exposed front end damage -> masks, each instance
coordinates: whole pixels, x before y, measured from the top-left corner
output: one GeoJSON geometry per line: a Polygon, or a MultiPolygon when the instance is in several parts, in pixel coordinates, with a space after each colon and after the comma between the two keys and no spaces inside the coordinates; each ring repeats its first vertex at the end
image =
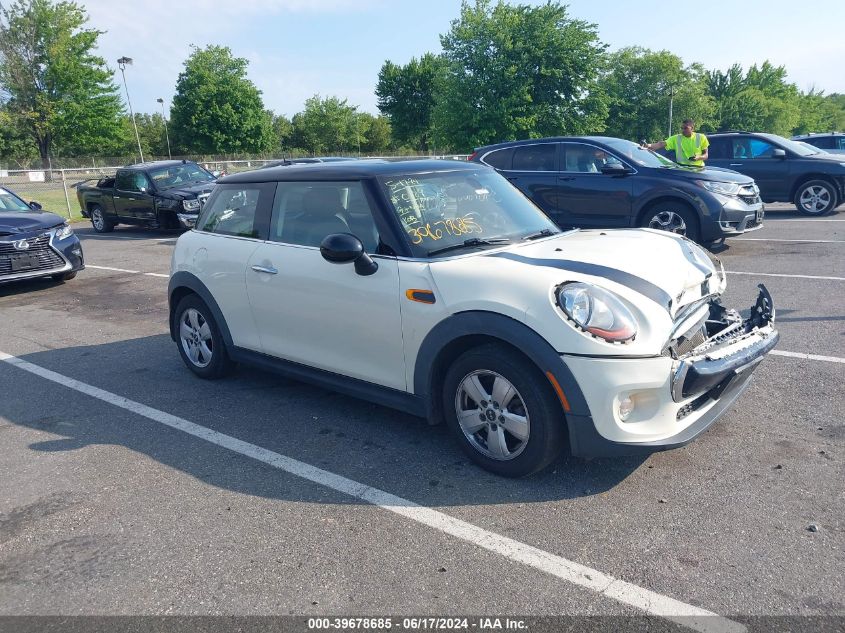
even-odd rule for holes
{"type": "Polygon", "coordinates": [[[748,318],[743,319],[738,311],[722,307],[717,295],[704,296],[683,307],[674,319],[675,326],[661,354],[655,358],[563,357],[579,384],[589,407],[589,415],[566,415],[573,455],[596,457],[616,455],[644,454],[683,446],[702,433],[724,414],[750,383],[751,374],[778,342],[779,335],[774,326],[775,311],[771,297],[765,286],[759,285],[759,293],[748,318]]]}
{"type": "Polygon", "coordinates": [[[774,329],[775,311],[771,296],[763,284],[758,286],[760,291],[749,317],[744,320],[736,310],[724,308],[718,300],[713,300],[695,311],[692,327],[670,343],[666,351],[675,359],[672,381],[672,397],[675,402],[681,402],[697,396],[701,396],[678,412],[679,419],[692,412],[707,399],[717,399],[721,393],[737,376],[745,372],[751,372],[777,344],[780,334],[774,329]]]}

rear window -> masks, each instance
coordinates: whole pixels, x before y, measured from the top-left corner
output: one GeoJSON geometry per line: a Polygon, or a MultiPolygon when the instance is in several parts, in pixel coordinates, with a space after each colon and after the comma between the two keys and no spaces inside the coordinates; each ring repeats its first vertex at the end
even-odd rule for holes
{"type": "Polygon", "coordinates": [[[496,150],[487,154],[482,158],[482,162],[496,169],[505,170],[510,170],[512,166],[512,163],[514,148],[506,148],[504,149],[496,150]]]}

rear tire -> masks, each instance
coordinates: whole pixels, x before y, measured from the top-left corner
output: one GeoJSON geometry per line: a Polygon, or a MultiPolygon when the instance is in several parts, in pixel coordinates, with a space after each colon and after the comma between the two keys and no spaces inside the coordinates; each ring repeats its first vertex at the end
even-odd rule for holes
{"type": "Polygon", "coordinates": [[[234,369],[234,364],[229,357],[219,328],[210,309],[197,295],[190,294],[180,301],[174,314],[177,345],[183,361],[192,372],[204,379],[217,379],[228,375],[234,369]]]}
{"type": "Polygon", "coordinates": [[[443,405],[447,423],[462,449],[472,461],[488,471],[507,477],[521,477],[540,471],[557,458],[565,445],[565,422],[561,406],[545,376],[528,360],[507,346],[488,344],[467,351],[455,360],[446,373],[442,390],[443,405]]]}
{"type": "Polygon", "coordinates": [[[698,242],[700,238],[699,220],[684,202],[672,201],[659,203],[646,211],[640,223],[641,227],[663,230],[685,236],[692,241],[698,242]]]}
{"type": "Polygon", "coordinates": [[[93,205],[91,208],[90,213],[92,225],[95,231],[99,233],[107,233],[113,231],[115,224],[106,218],[102,208],[100,205],[93,205]]]}
{"type": "Polygon", "coordinates": [[[822,216],[832,212],[838,206],[839,202],[836,189],[829,182],[822,180],[812,180],[801,184],[796,192],[794,203],[799,213],[809,216],[822,216]]]}

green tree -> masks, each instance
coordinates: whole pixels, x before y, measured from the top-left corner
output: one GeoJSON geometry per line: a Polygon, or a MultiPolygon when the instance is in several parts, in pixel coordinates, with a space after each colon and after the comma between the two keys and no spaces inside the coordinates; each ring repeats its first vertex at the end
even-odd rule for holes
{"type": "Polygon", "coordinates": [[[18,164],[10,163],[21,168],[38,156],[37,147],[32,139],[22,130],[18,126],[16,118],[4,108],[0,106],[0,157],[4,163],[8,161],[14,161],[18,164]]]}
{"type": "Polygon", "coordinates": [[[637,140],[666,139],[669,122],[670,99],[672,100],[673,114],[672,133],[679,131],[681,121],[687,118],[694,119],[699,129],[707,130],[715,108],[715,100],[706,93],[706,87],[703,81],[704,70],[698,65],[684,66],[681,58],[667,51],[657,52],[638,47],[622,48],[610,55],[607,71],[599,83],[609,102],[609,114],[605,131],[607,135],[637,140]]]}
{"type": "Polygon", "coordinates": [[[385,116],[380,116],[376,117],[368,113],[362,113],[358,115],[359,117],[359,124],[361,129],[362,139],[361,149],[362,153],[373,154],[383,153],[390,148],[392,139],[392,132],[390,120],[385,116]]]}
{"type": "Polygon", "coordinates": [[[246,76],[248,63],[246,59],[235,58],[228,47],[210,45],[204,49],[195,47],[178,78],[171,113],[171,139],[183,152],[208,154],[231,153],[254,153],[268,151],[274,144],[272,120],[264,108],[260,92],[246,76]]]}
{"type": "Polygon", "coordinates": [[[276,116],[271,114],[272,118],[273,138],[273,149],[277,151],[289,148],[291,139],[293,132],[293,127],[291,121],[283,115],[276,116]]]}
{"type": "Polygon", "coordinates": [[[838,124],[845,122],[845,104],[839,105],[834,99],[824,96],[823,92],[812,89],[808,92],[801,94],[799,98],[799,122],[792,134],[803,134],[815,132],[835,131],[840,128],[838,124]]]}
{"type": "Polygon", "coordinates": [[[786,67],[776,67],[767,61],[759,67],[753,64],[743,76],[742,67],[735,63],[726,73],[716,70],[705,73],[708,92],[716,101],[716,128],[720,130],[732,129],[765,132],[788,135],[799,125],[800,113],[800,96],[796,86],[786,81],[786,67]]]}
{"type": "Polygon", "coordinates": [[[446,69],[446,61],[440,56],[427,53],[418,60],[414,57],[406,66],[400,66],[386,60],[380,71],[376,90],[379,111],[388,117],[394,137],[398,144],[410,145],[425,151],[430,149],[432,133],[432,114],[434,109],[437,86],[444,78],[446,69]]]}
{"type": "Polygon", "coordinates": [[[337,97],[327,97],[323,99],[318,94],[306,100],[304,111],[296,114],[292,119],[293,132],[291,138],[291,145],[305,150],[312,154],[325,154],[329,152],[348,152],[357,150],[357,144],[355,122],[356,108],[348,105],[347,100],[342,100],[337,97]]]}
{"type": "Polygon", "coordinates": [[[94,54],[101,31],[84,27],[89,18],[83,8],[73,2],[46,0],[16,0],[7,7],[0,5],[0,101],[5,101],[7,112],[15,121],[15,125],[34,141],[43,164],[47,162],[55,147],[65,153],[95,152],[103,145],[120,133],[120,117],[122,110],[118,89],[104,59],[94,54]]]}
{"type": "Polygon", "coordinates": [[[607,113],[607,103],[596,83],[604,61],[605,45],[599,41],[595,25],[569,17],[565,6],[551,0],[542,6],[509,5],[500,0],[495,6],[490,0],[476,0],[473,5],[463,0],[460,18],[452,21],[450,32],[440,37],[447,66],[445,77],[437,93],[434,116],[435,136],[440,147],[465,151],[474,146],[502,140],[563,134],[577,134],[602,131],[607,113]]]}

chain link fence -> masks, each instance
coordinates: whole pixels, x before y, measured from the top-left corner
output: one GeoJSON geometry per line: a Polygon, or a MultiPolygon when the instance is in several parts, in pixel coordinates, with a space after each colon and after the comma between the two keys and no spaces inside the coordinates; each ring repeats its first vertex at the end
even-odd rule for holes
{"type": "MultiPolygon", "coordinates": [[[[36,202],[48,211],[56,213],[70,219],[82,218],[76,186],[83,183],[94,184],[102,178],[114,176],[120,165],[131,165],[132,161],[116,161],[110,165],[95,160],[89,167],[66,167],[58,168],[54,165],[46,169],[5,169],[0,166],[0,188],[12,191],[27,202],[36,202]]],[[[184,158],[196,162],[210,171],[231,174],[260,168],[270,162],[282,160],[282,158],[259,158],[237,159],[226,157],[201,157],[196,156],[184,158]]],[[[418,160],[436,158],[441,159],[466,160],[469,155],[418,155],[416,156],[371,156],[365,157],[393,161],[418,160]]]]}

